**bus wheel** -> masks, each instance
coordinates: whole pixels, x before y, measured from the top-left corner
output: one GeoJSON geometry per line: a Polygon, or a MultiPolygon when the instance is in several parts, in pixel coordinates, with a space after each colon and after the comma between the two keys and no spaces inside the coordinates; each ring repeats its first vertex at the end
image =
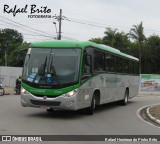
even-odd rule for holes
{"type": "Polygon", "coordinates": [[[96,105],[96,102],[95,95],[93,95],[91,103],[91,106],[87,108],[87,114],[92,115],[94,114],[94,110],[96,105]]]}
{"type": "Polygon", "coordinates": [[[126,105],[128,104],[129,93],[128,89],[126,89],[124,97],[124,99],[120,101],[121,105],[125,106],[126,105]]]}
{"type": "Polygon", "coordinates": [[[49,108],[48,107],[47,112],[53,112],[53,108],[49,108]]]}
{"type": "Polygon", "coordinates": [[[3,96],[4,94],[4,88],[0,88],[0,96],[3,96]]]}

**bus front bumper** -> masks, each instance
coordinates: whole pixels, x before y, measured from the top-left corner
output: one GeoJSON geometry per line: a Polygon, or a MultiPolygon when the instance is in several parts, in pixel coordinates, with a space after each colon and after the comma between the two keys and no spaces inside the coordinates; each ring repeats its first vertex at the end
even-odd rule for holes
{"type": "Polygon", "coordinates": [[[44,96],[42,97],[38,97],[30,93],[31,94],[25,94],[21,93],[21,105],[25,107],[36,107],[48,109],[49,108],[57,109],[68,110],[76,110],[78,109],[77,102],[77,94],[74,95],[70,97],[65,96],[65,94],[59,96],[54,98],[52,97],[48,97],[44,96]]]}

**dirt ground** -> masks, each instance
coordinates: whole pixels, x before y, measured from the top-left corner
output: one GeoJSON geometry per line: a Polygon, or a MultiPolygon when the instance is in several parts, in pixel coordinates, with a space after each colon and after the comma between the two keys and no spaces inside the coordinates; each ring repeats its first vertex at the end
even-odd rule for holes
{"type": "Polygon", "coordinates": [[[160,121],[160,105],[150,108],[150,111],[149,111],[151,115],[157,119],[159,119],[160,121]]]}

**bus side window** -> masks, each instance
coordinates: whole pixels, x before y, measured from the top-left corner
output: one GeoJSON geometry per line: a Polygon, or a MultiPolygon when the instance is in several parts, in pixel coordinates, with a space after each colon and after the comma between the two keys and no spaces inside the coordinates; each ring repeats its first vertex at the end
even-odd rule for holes
{"type": "Polygon", "coordinates": [[[134,62],[133,61],[129,61],[129,66],[130,74],[134,74],[134,62]]]}
{"type": "Polygon", "coordinates": [[[134,74],[137,74],[135,75],[139,74],[139,69],[138,62],[134,62],[134,74]]]}
{"type": "Polygon", "coordinates": [[[88,53],[84,52],[83,64],[83,68],[82,71],[83,69],[83,74],[89,74],[91,71],[91,65],[90,67],[87,63],[87,54],[88,53]]]}
{"type": "Polygon", "coordinates": [[[118,73],[122,73],[122,58],[120,57],[116,57],[116,72],[118,73]]]}
{"type": "Polygon", "coordinates": [[[106,65],[106,71],[109,72],[115,72],[115,60],[113,55],[109,54],[106,53],[105,57],[106,65]]]}
{"type": "Polygon", "coordinates": [[[105,70],[105,53],[97,50],[95,50],[94,53],[94,71],[97,72],[104,72],[105,70]]]}
{"type": "Polygon", "coordinates": [[[86,79],[91,76],[92,67],[92,60],[91,60],[92,58],[89,51],[89,49],[86,49],[84,52],[83,59],[82,72],[82,80],[86,79]],[[87,58],[91,57],[89,58],[91,58],[90,61],[91,59],[90,63],[91,62],[91,65],[88,65],[87,58]]]}
{"type": "Polygon", "coordinates": [[[122,72],[126,74],[129,73],[129,60],[124,58],[122,60],[122,72]]]}

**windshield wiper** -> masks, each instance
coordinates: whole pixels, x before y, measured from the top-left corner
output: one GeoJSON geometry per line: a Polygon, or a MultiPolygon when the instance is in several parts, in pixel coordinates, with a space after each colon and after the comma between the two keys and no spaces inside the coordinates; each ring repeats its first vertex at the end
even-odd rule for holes
{"type": "Polygon", "coordinates": [[[47,63],[47,57],[46,55],[45,63],[41,65],[37,73],[38,75],[42,75],[45,74],[45,71],[47,63]]]}
{"type": "Polygon", "coordinates": [[[45,74],[45,70],[47,62],[47,55],[44,63],[45,64],[42,64],[38,70],[38,71],[35,76],[33,80],[33,84],[34,83],[38,75],[42,75],[45,74]]]}
{"type": "Polygon", "coordinates": [[[51,61],[49,68],[49,73],[54,76],[55,76],[55,79],[58,85],[59,85],[59,80],[58,80],[55,68],[53,64],[53,55],[51,61]]]}
{"type": "Polygon", "coordinates": [[[49,73],[54,74],[52,75],[56,76],[56,71],[54,65],[52,64],[53,62],[53,55],[51,61],[49,68],[51,69],[49,69],[49,73]]]}

